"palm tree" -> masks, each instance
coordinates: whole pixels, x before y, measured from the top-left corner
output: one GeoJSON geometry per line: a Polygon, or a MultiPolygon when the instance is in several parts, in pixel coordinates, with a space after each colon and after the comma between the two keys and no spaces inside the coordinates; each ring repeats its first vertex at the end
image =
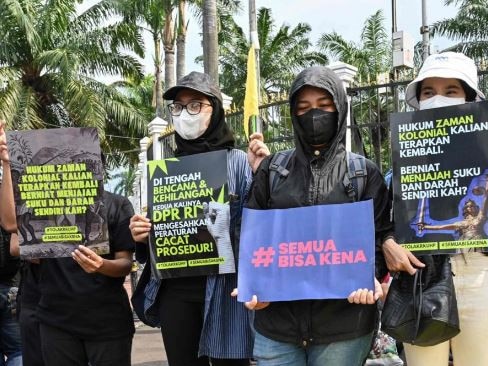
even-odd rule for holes
{"type": "Polygon", "coordinates": [[[213,79],[215,83],[219,84],[218,64],[219,58],[217,19],[217,0],[204,0],[203,7],[203,42],[204,64],[204,72],[208,74],[213,79]]]}
{"type": "MultiPolygon", "coordinates": [[[[297,72],[304,68],[313,64],[327,64],[327,57],[323,54],[310,50],[312,45],[309,40],[310,26],[305,23],[300,23],[293,28],[287,24],[280,26],[277,30],[271,14],[271,9],[265,8],[260,8],[257,15],[258,35],[260,46],[260,63],[261,93],[266,99],[270,99],[275,95],[283,92],[287,92],[290,85],[297,72]]],[[[223,25],[219,33],[221,78],[221,84],[224,92],[233,96],[235,104],[240,108],[243,104],[245,89],[247,57],[250,45],[247,37],[242,28],[237,25],[231,15],[224,15],[220,17],[223,25]]]]}
{"type": "Polygon", "coordinates": [[[486,63],[488,56],[488,0],[446,0],[443,2],[447,5],[455,4],[459,6],[458,13],[452,18],[439,21],[433,24],[432,31],[433,35],[441,35],[460,42],[448,50],[462,52],[471,57],[477,60],[479,64],[486,63]]]}
{"type": "MultiPolygon", "coordinates": [[[[340,35],[335,32],[322,34],[318,42],[318,46],[331,57],[338,60],[355,66],[359,69],[354,81],[361,86],[376,83],[377,76],[390,70],[391,60],[391,47],[390,40],[384,24],[385,20],[382,11],[379,10],[367,18],[363,26],[360,42],[356,43],[346,40],[340,35]]],[[[362,137],[367,145],[374,146],[370,158],[375,159],[379,164],[383,146],[388,140],[387,120],[389,111],[393,111],[393,102],[392,93],[388,94],[381,93],[376,90],[359,91],[360,98],[353,98],[353,115],[358,124],[363,126],[364,133],[362,137]]]]}
{"type": "Polygon", "coordinates": [[[385,18],[380,9],[365,21],[362,31],[361,39],[359,44],[346,40],[339,34],[335,32],[325,33],[319,38],[318,45],[321,50],[326,53],[332,58],[358,67],[358,73],[356,76],[357,83],[362,84],[369,85],[376,80],[378,74],[389,71],[391,63],[391,48],[390,39],[384,24],[385,18]]]}
{"type": "Polygon", "coordinates": [[[115,13],[111,0],[103,0],[80,14],[76,13],[78,0],[45,1],[41,0],[0,0],[0,12],[2,16],[0,27],[0,117],[7,121],[7,126],[12,129],[28,129],[67,126],[97,126],[104,149],[108,149],[107,132],[114,129],[123,132],[123,136],[142,136],[146,128],[146,121],[141,113],[136,110],[126,97],[115,88],[97,80],[100,75],[119,75],[136,80],[142,76],[140,62],[123,51],[130,50],[143,57],[142,39],[134,26],[126,23],[111,20],[115,13]]]}
{"type": "Polygon", "coordinates": [[[155,115],[156,101],[154,92],[155,76],[151,74],[145,76],[141,79],[136,80],[132,79],[126,79],[121,81],[117,81],[112,84],[111,85],[117,88],[122,94],[126,96],[131,103],[133,105],[143,114],[146,120],[151,120],[155,115]]]}
{"type": "MultiPolygon", "coordinates": [[[[123,0],[117,2],[118,10],[123,14],[124,20],[128,23],[137,23],[141,28],[149,33],[153,41],[154,51],[154,73],[155,79],[154,90],[156,109],[156,116],[163,118],[164,113],[163,90],[163,41],[165,29],[166,7],[162,4],[161,0],[147,0],[143,1],[137,0],[123,0]]],[[[163,0],[166,5],[167,0],[163,0]]]]}
{"type": "Polygon", "coordinates": [[[133,165],[129,165],[127,170],[123,170],[111,176],[111,180],[118,180],[117,183],[113,189],[113,192],[117,194],[123,195],[127,197],[133,195],[133,185],[135,181],[136,175],[135,176],[136,170],[133,165]]]}
{"type": "Polygon", "coordinates": [[[176,84],[175,75],[175,59],[176,37],[176,32],[173,14],[175,8],[176,2],[173,0],[163,0],[162,2],[165,15],[164,22],[163,39],[163,43],[165,58],[165,85],[166,89],[170,88],[176,84]]]}
{"type": "Polygon", "coordinates": [[[178,3],[178,15],[176,45],[177,54],[176,59],[176,80],[180,79],[186,74],[185,70],[186,54],[186,36],[188,27],[188,23],[186,19],[187,0],[180,0],[178,3]]]}

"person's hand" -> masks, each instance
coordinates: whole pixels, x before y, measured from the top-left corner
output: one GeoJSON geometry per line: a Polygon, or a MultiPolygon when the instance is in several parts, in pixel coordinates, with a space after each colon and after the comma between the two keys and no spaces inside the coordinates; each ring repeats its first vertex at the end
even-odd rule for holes
{"type": "Polygon", "coordinates": [[[0,160],[5,162],[9,162],[9,158],[7,142],[6,134],[5,129],[5,122],[2,120],[0,120],[0,160]]]}
{"type": "Polygon", "coordinates": [[[72,254],[73,259],[82,267],[85,272],[90,273],[94,273],[98,272],[103,265],[104,259],[89,248],[79,244],[78,248],[72,254]]]}
{"type": "Polygon", "coordinates": [[[138,214],[136,214],[131,217],[129,227],[133,239],[137,242],[143,243],[147,243],[152,224],[148,218],[138,214]]]}
{"type": "MultiPolygon", "coordinates": [[[[244,304],[247,309],[252,310],[260,310],[265,308],[269,306],[270,302],[258,302],[257,297],[256,295],[253,295],[251,301],[245,302],[244,304]]],[[[236,288],[232,291],[231,296],[236,297],[238,296],[238,289],[236,288]]]]}
{"type": "Polygon", "coordinates": [[[347,299],[348,299],[349,303],[362,304],[374,304],[379,298],[383,296],[383,292],[382,287],[378,280],[375,277],[374,285],[375,283],[375,287],[374,294],[372,290],[364,289],[359,289],[353,292],[349,295],[347,299]]]}
{"type": "Polygon", "coordinates": [[[263,159],[270,154],[270,152],[267,146],[264,142],[264,136],[260,133],[254,133],[250,136],[250,140],[247,152],[248,161],[252,169],[253,173],[255,173],[263,159]]]}
{"type": "Polygon", "coordinates": [[[396,272],[403,271],[407,272],[411,275],[415,274],[417,270],[414,266],[422,268],[426,266],[408,250],[402,246],[396,243],[393,239],[389,238],[383,244],[382,248],[385,258],[388,270],[391,272],[396,272]]]}

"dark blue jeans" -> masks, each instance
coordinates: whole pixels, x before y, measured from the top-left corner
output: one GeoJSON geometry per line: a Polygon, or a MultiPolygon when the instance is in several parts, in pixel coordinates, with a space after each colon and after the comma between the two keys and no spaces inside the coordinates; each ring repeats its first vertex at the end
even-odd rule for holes
{"type": "Polygon", "coordinates": [[[326,344],[313,345],[306,348],[293,344],[275,341],[255,332],[254,357],[257,361],[257,366],[362,366],[371,346],[372,334],[368,334],[354,339],[326,344]]]}
{"type": "Polygon", "coordinates": [[[16,306],[10,300],[8,295],[11,287],[0,284],[0,350],[1,354],[0,359],[0,366],[22,366],[22,350],[19,324],[16,318],[12,314],[12,306],[16,306]]]}

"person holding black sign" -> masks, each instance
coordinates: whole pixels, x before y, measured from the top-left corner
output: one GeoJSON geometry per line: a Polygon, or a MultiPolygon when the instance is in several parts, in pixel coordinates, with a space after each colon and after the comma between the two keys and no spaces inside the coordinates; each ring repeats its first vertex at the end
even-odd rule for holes
{"type": "MultiPolygon", "coordinates": [[[[20,317],[22,338],[27,346],[24,359],[24,366],[47,365],[51,366],[82,365],[130,365],[132,338],[135,330],[129,301],[123,283],[132,266],[132,254],[135,246],[128,228],[133,209],[127,198],[104,191],[103,198],[108,226],[110,254],[101,256],[82,244],[72,252],[72,258],[38,259],[39,264],[30,263],[24,268],[21,289],[21,310],[20,317]]],[[[11,252],[20,255],[18,235],[12,234],[11,252]]]]}
{"type": "MultiPolygon", "coordinates": [[[[236,274],[174,278],[159,280],[152,276],[147,285],[141,282],[144,308],[139,311],[133,296],[133,303],[140,319],[153,326],[160,326],[168,359],[170,366],[208,366],[210,357],[212,366],[223,365],[248,365],[252,354],[252,337],[248,310],[229,295],[236,286],[237,280],[236,274]]],[[[167,90],[163,97],[173,102],[168,106],[175,130],[176,156],[190,155],[227,149],[227,163],[230,211],[230,224],[226,228],[236,258],[238,253],[238,244],[240,221],[243,204],[246,199],[252,178],[251,163],[255,169],[264,156],[270,154],[259,135],[251,136],[249,163],[245,153],[234,148],[235,144],[234,137],[225,121],[222,96],[218,86],[204,73],[192,72],[178,81],[177,85],[167,90]]],[[[151,223],[149,219],[140,215],[135,215],[131,220],[130,226],[133,237],[138,243],[136,247],[136,258],[143,263],[147,260],[147,244],[151,223]]],[[[206,208],[209,216],[208,229],[219,246],[219,239],[214,237],[222,232],[219,216],[218,207],[206,208]]]]}
{"type": "Polygon", "coordinates": [[[36,314],[39,320],[42,352],[45,364],[50,366],[83,365],[112,365],[129,366],[131,362],[131,349],[134,326],[132,313],[127,294],[123,286],[125,276],[130,273],[132,265],[132,255],[135,245],[128,229],[129,221],[133,214],[132,206],[126,197],[107,192],[103,193],[103,203],[106,207],[110,250],[109,254],[101,256],[86,246],[80,245],[74,251],[71,258],[41,259],[39,286],[41,295],[36,314]]]}
{"type": "MultiPolygon", "coordinates": [[[[348,154],[345,148],[346,123],[348,104],[344,87],[341,81],[331,69],[319,66],[305,69],[294,79],[289,96],[290,109],[294,131],[295,150],[284,167],[289,173],[280,177],[275,187],[270,176],[273,168],[273,156],[264,160],[256,173],[248,205],[251,209],[282,209],[317,205],[350,203],[360,200],[373,199],[376,243],[376,278],[382,278],[386,273],[386,265],[381,254],[381,244],[392,228],[389,217],[390,207],[387,188],[379,169],[370,161],[364,158],[357,158],[364,162],[365,180],[361,190],[344,184],[348,169],[348,154]]],[[[379,282],[375,280],[375,289],[358,289],[345,299],[284,301],[267,303],[260,302],[255,296],[245,305],[256,310],[254,324],[256,330],[254,349],[254,354],[259,366],[284,365],[323,366],[362,366],[370,349],[376,322],[376,300],[383,294],[379,282]]]]}
{"type": "Polygon", "coordinates": [[[15,210],[12,193],[12,185],[10,173],[10,163],[3,121],[0,121],[0,160],[2,167],[2,175],[0,185],[0,359],[0,364],[8,366],[20,366],[23,364],[22,355],[22,346],[19,323],[17,317],[17,296],[18,288],[20,259],[10,254],[10,235],[16,230],[15,215],[15,210]]]}
{"type": "MultiPolygon", "coordinates": [[[[431,347],[422,347],[405,344],[406,357],[409,366],[445,366],[448,362],[450,347],[451,349],[455,366],[488,365],[488,351],[484,341],[488,339],[488,323],[486,315],[486,305],[488,301],[488,258],[479,252],[470,252],[451,256],[452,270],[455,275],[453,279],[456,290],[461,332],[449,341],[431,347]]],[[[425,61],[417,77],[408,86],[406,92],[406,101],[411,107],[422,110],[462,104],[481,100],[485,98],[478,86],[477,68],[473,60],[461,53],[446,52],[429,56],[425,61]]],[[[407,250],[398,246],[391,245],[389,249],[396,248],[385,254],[388,264],[405,260],[407,250]]],[[[465,214],[467,219],[474,221],[487,220],[483,217],[485,208],[476,215],[470,207],[466,207],[465,214]]],[[[466,222],[459,223],[455,228],[466,235],[466,222]]],[[[437,229],[428,225],[421,224],[418,229],[437,229]]],[[[396,270],[407,270],[406,266],[398,269],[396,270]]]]}
{"type": "Polygon", "coordinates": [[[4,122],[0,120],[0,157],[2,168],[2,183],[0,186],[0,225],[8,232],[12,233],[17,231],[17,227],[15,213],[15,204],[13,194],[12,180],[10,168],[10,160],[9,156],[4,122]]]}
{"type": "MultiPolygon", "coordinates": [[[[17,308],[17,316],[19,320],[22,351],[22,364],[25,366],[44,366],[43,362],[40,342],[39,323],[35,314],[40,295],[38,288],[38,269],[39,265],[28,261],[24,261],[21,266],[21,276],[16,300],[17,308]]],[[[11,234],[10,241],[10,256],[17,257],[20,255],[18,242],[16,216],[16,212],[10,167],[10,163],[5,131],[2,127],[0,134],[0,152],[3,168],[3,183],[0,187],[0,221],[2,226],[11,234]]]]}

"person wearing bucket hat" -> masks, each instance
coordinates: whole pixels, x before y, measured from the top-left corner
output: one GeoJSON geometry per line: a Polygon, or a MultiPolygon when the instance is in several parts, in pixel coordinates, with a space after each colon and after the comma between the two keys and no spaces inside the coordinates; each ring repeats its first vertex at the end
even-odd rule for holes
{"type": "Polygon", "coordinates": [[[406,102],[415,109],[425,109],[460,104],[467,102],[479,101],[485,99],[484,94],[478,89],[478,78],[476,65],[473,60],[461,53],[451,52],[430,55],[425,61],[416,78],[407,86],[406,93],[406,102]]]}
{"type": "MultiPolygon", "coordinates": [[[[180,366],[221,365],[249,365],[253,342],[249,316],[250,312],[229,295],[237,283],[236,273],[212,276],[189,277],[160,280],[151,277],[141,293],[143,298],[143,309],[137,310],[137,296],[133,297],[133,304],[140,319],[152,326],[161,326],[162,334],[169,365],[180,366]]],[[[234,148],[235,143],[233,134],[226,123],[220,90],[206,73],[192,72],[179,80],[176,86],[169,89],[164,93],[163,98],[172,102],[168,106],[175,130],[176,156],[195,154],[218,150],[227,150],[227,161],[229,196],[233,197],[230,207],[230,225],[229,230],[235,254],[238,253],[238,232],[242,207],[252,180],[252,172],[269,152],[260,134],[253,134],[248,154],[234,148]]],[[[135,254],[138,260],[144,262],[147,258],[147,241],[151,223],[146,217],[136,215],[132,218],[130,226],[133,237],[138,243],[135,254]]],[[[211,233],[211,225],[207,224],[211,233]]]]}
{"type": "MultiPolygon", "coordinates": [[[[404,344],[408,366],[444,366],[448,364],[449,352],[451,348],[454,364],[458,366],[488,365],[488,352],[484,340],[488,340],[488,321],[486,315],[486,305],[488,301],[488,257],[479,252],[471,252],[451,256],[454,285],[456,290],[461,332],[450,340],[434,346],[423,347],[404,344]]],[[[416,78],[407,86],[406,95],[406,101],[412,108],[423,110],[461,104],[483,100],[485,96],[478,86],[477,68],[473,60],[461,53],[446,52],[429,56],[425,61],[416,78]]],[[[395,271],[406,270],[407,266],[400,266],[393,268],[392,263],[408,262],[406,250],[397,245],[397,249],[385,254],[389,269],[395,271]]],[[[390,249],[395,246],[387,245],[390,249]]]]}

